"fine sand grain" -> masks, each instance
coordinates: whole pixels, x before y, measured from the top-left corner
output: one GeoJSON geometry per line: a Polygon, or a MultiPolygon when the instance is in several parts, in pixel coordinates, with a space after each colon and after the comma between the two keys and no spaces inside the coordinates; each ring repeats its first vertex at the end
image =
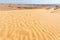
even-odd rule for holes
{"type": "Polygon", "coordinates": [[[4,11],[0,11],[0,40],[60,40],[60,14],[56,14],[59,13],[60,13],[60,12],[57,12],[52,9],[46,10],[48,9],[28,9],[22,10],[24,9],[20,10],[14,10],[4,11]],[[55,13],[50,13],[53,11],[55,13]]]}

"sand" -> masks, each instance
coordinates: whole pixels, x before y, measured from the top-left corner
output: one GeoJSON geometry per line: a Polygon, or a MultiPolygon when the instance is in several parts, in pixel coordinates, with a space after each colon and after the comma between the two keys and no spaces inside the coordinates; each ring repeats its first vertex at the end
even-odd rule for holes
{"type": "Polygon", "coordinates": [[[18,10],[11,10],[7,11],[9,10],[5,11],[3,10],[2,12],[0,9],[0,40],[60,40],[60,13],[59,15],[60,12],[56,10],[53,10],[53,8],[49,9],[50,10],[46,9],[26,9],[22,10],[24,9],[18,10]]]}

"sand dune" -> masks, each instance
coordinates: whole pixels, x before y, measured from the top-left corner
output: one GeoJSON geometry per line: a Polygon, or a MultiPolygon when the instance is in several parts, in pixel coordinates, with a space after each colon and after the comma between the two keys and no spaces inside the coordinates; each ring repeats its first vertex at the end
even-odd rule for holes
{"type": "Polygon", "coordinates": [[[60,7],[60,6],[55,5],[51,4],[52,5],[45,4],[47,5],[39,4],[0,4],[0,10],[4,10],[4,11],[8,10],[6,11],[11,10],[15,10],[28,9],[50,9],[54,8],[54,10],[59,9],[60,7]]]}
{"type": "Polygon", "coordinates": [[[45,9],[28,9],[22,10],[24,9],[20,10],[16,10],[4,11],[0,11],[0,40],[60,40],[60,15],[56,13],[60,13],[60,12],[57,12],[52,9],[49,10],[45,9]],[[50,13],[53,11],[55,13],[50,13]]]}

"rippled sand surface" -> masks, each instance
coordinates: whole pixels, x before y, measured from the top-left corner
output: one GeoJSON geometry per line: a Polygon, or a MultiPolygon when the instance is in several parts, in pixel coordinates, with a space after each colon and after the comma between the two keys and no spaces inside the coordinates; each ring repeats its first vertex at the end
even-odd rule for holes
{"type": "MultiPolygon", "coordinates": [[[[40,9],[34,9],[30,10],[29,8],[29,10],[27,9],[25,10],[16,10],[4,11],[0,11],[0,40],[60,40],[60,14],[57,14],[58,12],[53,13],[49,13],[53,10],[51,9],[52,10],[40,9]]],[[[60,13],[60,12],[59,12],[59,13],[60,13]]]]}

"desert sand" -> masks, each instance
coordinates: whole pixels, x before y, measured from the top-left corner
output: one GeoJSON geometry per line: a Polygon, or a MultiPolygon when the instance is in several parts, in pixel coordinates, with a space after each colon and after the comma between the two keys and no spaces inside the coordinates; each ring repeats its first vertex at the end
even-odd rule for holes
{"type": "MultiPolygon", "coordinates": [[[[1,10],[1,6],[0,7],[0,40],[60,40],[60,10],[59,12],[60,9],[54,10],[54,8],[46,9],[47,8],[37,9],[28,9],[14,10],[1,10]]],[[[7,7],[5,9],[9,9],[7,7]]],[[[5,8],[2,8],[3,9],[5,8]]]]}

